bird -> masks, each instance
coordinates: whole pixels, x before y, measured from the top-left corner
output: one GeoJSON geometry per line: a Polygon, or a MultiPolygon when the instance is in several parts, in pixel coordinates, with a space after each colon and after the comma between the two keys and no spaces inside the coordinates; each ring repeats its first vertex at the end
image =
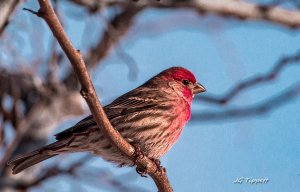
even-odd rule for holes
{"type": "MultiPolygon", "coordinates": [[[[171,67],[161,72],[150,79],[140,86],[130,91],[119,97],[109,104],[103,107],[104,110],[111,124],[129,143],[134,144],[140,149],[143,154],[152,159],[157,160],[165,154],[175,144],[183,130],[184,127],[191,117],[191,106],[194,95],[207,91],[202,84],[198,83],[193,73],[187,69],[182,67],[171,67]]],[[[121,166],[134,166],[134,159],[125,156],[114,146],[109,141],[98,127],[91,114],[73,126],[55,135],[55,142],[33,151],[19,156],[7,162],[8,165],[12,167],[12,174],[17,174],[25,169],[52,157],[65,153],[82,152],[89,152],[106,160],[121,166]]]]}

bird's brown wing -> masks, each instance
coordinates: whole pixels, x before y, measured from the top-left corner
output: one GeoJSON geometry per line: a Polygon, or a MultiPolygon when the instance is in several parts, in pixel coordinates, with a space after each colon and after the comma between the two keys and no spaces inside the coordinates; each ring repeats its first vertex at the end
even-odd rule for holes
{"type": "MultiPolygon", "coordinates": [[[[104,110],[107,116],[110,120],[114,118],[119,117],[126,114],[133,113],[149,109],[154,108],[159,105],[164,98],[159,98],[156,90],[148,91],[148,94],[143,93],[143,94],[136,91],[133,93],[130,92],[120,97],[115,100],[110,104],[104,107],[104,110]],[[161,102],[156,102],[159,100],[161,102]]],[[[85,133],[90,131],[94,131],[96,123],[91,115],[90,115],[80,121],[75,125],[55,135],[56,139],[60,140],[71,137],[72,135],[80,133],[85,133]]]]}
{"type": "Polygon", "coordinates": [[[61,132],[54,135],[57,140],[60,140],[65,139],[70,137],[74,134],[77,133],[81,133],[89,131],[92,131],[87,128],[92,127],[94,126],[92,125],[96,125],[96,123],[93,118],[92,115],[90,115],[83,119],[73,126],[61,132]]]}

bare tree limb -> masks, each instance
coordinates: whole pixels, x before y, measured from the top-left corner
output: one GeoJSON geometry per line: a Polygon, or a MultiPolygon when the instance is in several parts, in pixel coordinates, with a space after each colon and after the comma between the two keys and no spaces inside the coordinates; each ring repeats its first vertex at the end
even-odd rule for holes
{"type": "MultiPolygon", "coordinates": [[[[126,6],[123,11],[115,16],[111,21],[107,21],[107,29],[106,29],[96,45],[93,46],[85,57],[84,60],[88,69],[92,69],[94,67],[107,56],[115,45],[121,40],[123,36],[125,36],[132,25],[135,17],[142,9],[141,7],[133,6],[126,6]]],[[[64,81],[64,82],[68,87],[72,88],[76,87],[77,83],[75,79],[75,74],[71,71],[67,76],[64,81]]]]}
{"type": "MultiPolygon", "coordinates": [[[[158,1],[152,0],[140,0],[136,2],[134,1],[129,2],[122,0],[105,0],[100,2],[102,7],[116,5],[122,6],[126,6],[131,3],[145,8],[188,8],[193,9],[198,12],[202,14],[208,13],[215,14],[225,17],[232,17],[245,20],[255,20],[268,21],[268,22],[280,24],[280,25],[292,28],[300,28],[300,12],[297,10],[288,10],[283,8],[270,6],[266,5],[259,5],[254,3],[250,3],[245,1],[223,0],[185,0],[181,1],[167,0],[162,0],[158,1]]],[[[89,7],[95,0],[71,0],[75,3],[81,3],[79,4],[89,7]]]]}
{"type": "MultiPolygon", "coordinates": [[[[297,11],[283,9],[283,8],[257,4],[240,1],[235,1],[227,0],[229,1],[218,0],[214,1],[206,0],[188,0],[182,1],[164,0],[160,1],[150,0],[129,1],[117,0],[106,0],[102,1],[92,0],[69,0],[72,2],[88,8],[92,10],[97,10],[101,7],[118,6],[122,7],[122,12],[113,18],[104,34],[98,44],[94,46],[84,59],[86,62],[88,68],[92,68],[107,56],[112,48],[113,48],[128,31],[132,24],[133,20],[138,13],[147,8],[185,8],[192,9],[202,14],[216,14],[225,17],[231,17],[246,20],[261,20],[279,24],[287,27],[294,28],[300,27],[300,13],[297,11]]],[[[76,87],[77,83],[75,80],[74,74],[71,72],[64,81],[67,86],[72,88],[76,87]]]]}
{"type": "Polygon", "coordinates": [[[201,101],[209,103],[218,104],[228,104],[228,102],[232,100],[239,94],[244,90],[248,89],[254,86],[271,81],[275,80],[283,70],[284,69],[289,65],[295,64],[299,64],[300,58],[300,52],[299,50],[296,54],[289,56],[282,57],[269,72],[264,74],[255,76],[251,78],[241,82],[235,85],[228,93],[223,96],[218,96],[220,97],[207,95],[202,96],[198,96],[194,99],[197,101],[201,101]]]}
{"type": "Polygon", "coordinates": [[[0,3],[0,35],[2,34],[9,22],[11,16],[14,12],[14,11],[20,2],[20,0],[2,0],[0,3]]]}
{"type": "MultiPolygon", "coordinates": [[[[76,73],[80,83],[82,87],[81,91],[82,95],[86,100],[92,113],[95,120],[98,126],[101,131],[113,145],[119,149],[123,154],[129,158],[134,159],[135,150],[120,134],[117,130],[113,128],[108,119],[99,101],[88,73],[84,62],[81,56],[79,51],[74,48],[63,29],[53,9],[49,0],[39,0],[40,7],[39,11],[35,13],[46,21],[50,28],[53,34],[56,38],[69,59],[76,73]]],[[[165,172],[158,171],[155,162],[151,161],[147,156],[143,158],[137,158],[137,166],[145,168],[150,176],[152,177],[156,184],[159,190],[166,192],[173,191],[166,176],[165,172]]]]}
{"type": "MultiPolygon", "coordinates": [[[[24,71],[10,72],[6,70],[0,70],[0,82],[6,82],[1,84],[0,85],[0,115],[2,115],[1,121],[12,124],[12,132],[15,132],[15,136],[10,141],[6,140],[7,145],[3,148],[0,163],[0,177],[7,178],[11,177],[9,169],[6,165],[6,161],[19,153],[24,153],[35,148],[46,144],[49,134],[53,129],[57,123],[72,115],[79,115],[84,112],[82,98],[78,92],[70,91],[62,87],[57,84],[56,87],[43,84],[36,74],[28,71],[24,71]],[[11,102],[12,106],[3,105],[11,102]]],[[[5,131],[7,131],[9,126],[6,126],[5,131]]],[[[29,180],[29,177],[25,177],[29,180]]]]}
{"type": "Polygon", "coordinates": [[[35,179],[29,182],[27,181],[17,180],[19,181],[9,181],[12,179],[7,179],[7,181],[1,182],[0,183],[0,188],[3,186],[11,185],[12,188],[16,189],[23,190],[36,186],[49,179],[58,175],[64,174],[73,175],[74,177],[76,169],[78,168],[92,157],[90,156],[83,156],[85,157],[81,158],[70,166],[68,168],[64,169],[59,168],[58,165],[55,165],[48,168],[42,171],[42,174],[41,174],[35,179]]]}
{"type": "Polygon", "coordinates": [[[254,20],[260,20],[267,21],[283,25],[292,28],[300,27],[300,15],[299,11],[286,10],[282,8],[278,7],[274,7],[262,6],[244,1],[228,1],[218,0],[214,1],[206,0],[194,0],[192,4],[197,7],[198,10],[206,11],[214,13],[220,15],[233,17],[241,19],[254,20]]]}
{"type": "Polygon", "coordinates": [[[114,190],[122,192],[125,191],[137,192],[140,191],[145,191],[145,189],[139,188],[136,186],[132,187],[126,186],[127,184],[114,179],[118,176],[112,174],[108,170],[104,169],[96,168],[92,167],[93,171],[88,171],[82,170],[88,168],[83,166],[94,157],[90,154],[82,157],[77,160],[67,167],[66,168],[62,168],[56,164],[43,168],[34,180],[28,182],[25,178],[18,179],[10,178],[5,178],[0,180],[0,189],[6,188],[8,187],[12,189],[20,190],[24,191],[36,187],[53,178],[64,175],[72,177],[76,179],[83,178],[81,184],[85,183],[97,188],[104,187],[102,183],[109,183],[109,186],[113,188],[114,190]],[[101,180],[98,179],[101,178],[101,180]]]}
{"type": "Polygon", "coordinates": [[[111,22],[107,21],[107,30],[105,30],[103,35],[100,41],[93,48],[89,53],[89,54],[85,60],[87,64],[87,66],[91,68],[95,66],[96,64],[107,56],[110,51],[120,40],[128,31],[129,29],[132,25],[135,17],[142,9],[141,7],[131,6],[129,6],[126,8],[119,14],[114,17],[111,22]]]}
{"type": "Polygon", "coordinates": [[[192,117],[191,121],[207,121],[224,120],[228,119],[232,120],[234,118],[242,118],[264,114],[273,110],[274,109],[279,107],[285,103],[290,101],[300,95],[300,83],[297,83],[297,84],[276,96],[274,96],[261,103],[254,105],[243,107],[232,109],[225,110],[218,112],[217,111],[205,112],[194,113],[192,117]]]}
{"type": "Polygon", "coordinates": [[[0,173],[2,172],[6,164],[6,163],[12,155],[22,138],[27,131],[28,131],[29,127],[28,125],[31,124],[32,121],[34,117],[33,115],[37,115],[34,113],[36,110],[40,110],[42,109],[37,109],[41,107],[41,103],[37,102],[34,107],[32,107],[28,114],[27,118],[24,118],[22,122],[20,122],[20,126],[18,132],[17,132],[15,137],[12,141],[8,146],[0,162],[0,173]]]}
{"type": "Polygon", "coordinates": [[[74,3],[87,8],[89,11],[93,13],[99,10],[100,9],[102,5],[102,1],[96,0],[70,0],[74,3]]]}

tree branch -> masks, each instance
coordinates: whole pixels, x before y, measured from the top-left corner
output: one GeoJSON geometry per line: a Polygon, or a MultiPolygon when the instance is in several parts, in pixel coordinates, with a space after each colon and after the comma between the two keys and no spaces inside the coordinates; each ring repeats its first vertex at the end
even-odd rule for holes
{"type": "Polygon", "coordinates": [[[112,20],[107,22],[107,29],[105,30],[103,35],[100,41],[93,47],[89,53],[89,54],[85,60],[87,64],[90,68],[94,67],[97,63],[106,57],[110,51],[120,40],[127,33],[129,29],[132,25],[135,17],[142,9],[141,7],[133,6],[128,6],[128,7],[124,9],[121,13],[115,16],[112,20]]]}
{"type": "Polygon", "coordinates": [[[300,15],[299,11],[284,10],[283,8],[277,7],[261,6],[256,4],[250,3],[243,1],[228,1],[218,0],[214,1],[206,0],[193,0],[191,4],[192,6],[196,7],[197,10],[201,11],[205,11],[217,14],[222,16],[226,16],[249,20],[262,20],[271,22],[279,24],[285,26],[293,28],[300,27],[300,15]]]}
{"type": "MultiPolygon", "coordinates": [[[[107,21],[107,28],[97,43],[97,44],[92,47],[88,52],[84,59],[88,70],[93,68],[108,55],[113,48],[122,38],[122,37],[126,35],[133,23],[135,17],[142,9],[141,7],[133,6],[126,6],[122,12],[113,17],[111,21],[107,21]]],[[[64,83],[70,88],[76,87],[77,83],[75,80],[74,74],[72,71],[65,77],[64,83]]]]}
{"type": "Polygon", "coordinates": [[[255,76],[251,78],[241,82],[235,85],[228,93],[223,96],[212,96],[210,95],[196,96],[195,100],[197,101],[201,101],[209,103],[218,104],[222,105],[223,104],[228,104],[228,102],[232,100],[239,94],[244,90],[245,90],[263,83],[269,82],[275,80],[283,70],[284,69],[289,65],[295,64],[299,64],[300,58],[300,52],[299,50],[296,54],[288,56],[282,57],[269,72],[264,74],[255,76]]]}
{"type": "MultiPolygon", "coordinates": [[[[108,119],[99,101],[89,75],[86,68],[85,64],[79,51],[74,48],[63,29],[53,9],[49,0],[38,0],[40,7],[37,15],[41,17],[46,21],[50,28],[53,34],[56,38],[69,59],[76,73],[80,83],[82,87],[81,92],[82,95],[85,99],[88,104],[94,118],[98,126],[101,131],[113,145],[119,149],[123,154],[129,158],[134,159],[134,154],[135,150],[121,135],[117,130],[113,128],[108,119]]],[[[158,187],[159,191],[168,192],[172,190],[165,172],[161,172],[157,170],[156,164],[147,157],[142,158],[137,158],[137,166],[141,167],[146,169],[148,173],[153,179],[158,187]]]]}
{"type": "MultiPolygon", "coordinates": [[[[174,8],[186,8],[194,10],[202,14],[216,14],[225,17],[231,17],[246,20],[257,20],[266,21],[279,24],[291,28],[300,28],[300,12],[296,11],[283,9],[283,8],[265,5],[260,5],[242,1],[235,1],[229,0],[225,1],[217,0],[213,1],[209,0],[186,0],[182,1],[166,0],[157,1],[155,0],[141,0],[137,1],[109,0],[100,1],[94,0],[68,0],[74,3],[86,7],[90,10],[97,11],[101,7],[118,6],[122,8],[122,12],[114,17],[100,40],[88,53],[89,53],[84,59],[89,69],[92,68],[107,56],[112,48],[113,48],[127,32],[131,26],[134,18],[139,12],[148,8],[159,8],[163,9],[174,8]]],[[[72,88],[76,87],[77,83],[74,79],[74,74],[70,73],[64,81],[67,86],[72,88]]]]}
{"type": "MultiPolygon", "coordinates": [[[[300,12],[297,10],[289,10],[278,7],[271,6],[265,5],[259,5],[254,3],[250,3],[245,1],[223,0],[184,0],[180,1],[168,0],[162,0],[158,1],[152,0],[140,0],[136,2],[135,1],[113,0],[103,0],[99,6],[103,6],[101,7],[116,5],[122,6],[126,6],[129,4],[134,4],[146,8],[186,8],[193,9],[201,14],[208,13],[216,14],[225,17],[232,17],[245,20],[256,20],[267,21],[272,23],[276,23],[287,27],[294,28],[300,28],[300,12]]],[[[71,0],[75,3],[85,6],[89,7],[95,1],[91,0],[71,0]]]]}
{"type": "MultiPolygon", "coordinates": [[[[68,91],[59,85],[59,84],[51,86],[43,83],[35,74],[28,71],[11,72],[0,69],[0,82],[5,82],[0,85],[0,116],[2,115],[1,121],[4,123],[11,123],[13,131],[16,135],[9,141],[7,146],[3,147],[2,155],[0,159],[0,177],[9,177],[8,167],[6,165],[7,160],[18,153],[24,153],[38,146],[45,145],[49,134],[58,122],[71,115],[81,115],[84,111],[84,107],[82,104],[82,99],[78,93],[74,91],[68,91]],[[4,103],[12,103],[12,106],[5,106],[4,103]],[[10,97],[11,102],[8,102],[10,97]]],[[[1,135],[5,136],[6,134],[1,135]]]]}
{"type": "Polygon", "coordinates": [[[194,113],[192,117],[191,121],[211,121],[215,122],[217,120],[231,120],[234,118],[242,118],[264,114],[271,111],[274,109],[279,107],[285,103],[299,96],[300,92],[300,82],[283,92],[278,95],[272,97],[261,103],[251,106],[242,107],[238,108],[230,109],[218,112],[216,111],[211,111],[200,113],[194,113]]]}
{"type": "Polygon", "coordinates": [[[29,182],[25,180],[12,181],[11,178],[6,181],[0,182],[0,188],[6,186],[10,185],[12,188],[22,190],[26,190],[33,187],[38,185],[47,180],[58,175],[65,174],[71,175],[75,176],[75,171],[87,161],[92,157],[90,156],[83,156],[85,157],[79,159],[79,161],[77,161],[67,168],[63,169],[60,168],[56,165],[50,167],[42,171],[42,174],[41,174],[35,179],[29,182]]]}
{"type": "Polygon", "coordinates": [[[9,23],[11,15],[15,12],[14,11],[20,2],[20,0],[2,0],[0,3],[0,35],[2,34],[6,27],[9,23]]]}

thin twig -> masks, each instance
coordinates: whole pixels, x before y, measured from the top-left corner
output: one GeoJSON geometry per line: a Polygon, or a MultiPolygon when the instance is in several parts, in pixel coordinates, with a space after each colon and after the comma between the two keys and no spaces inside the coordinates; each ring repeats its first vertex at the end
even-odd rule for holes
{"type": "Polygon", "coordinates": [[[244,107],[229,109],[221,111],[211,111],[195,113],[193,115],[191,121],[199,121],[203,122],[206,121],[210,121],[214,122],[217,120],[231,120],[234,118],[245,118],[247,117],[261,115],[271,111],[274,109],[279,107],[295,98],[300,95],[300,83],[297,83],[297,84],[283,92],[278,95],[272,97],[263,102],[257,104],[244,107]]]}
{"type": "Polygon", "coordinates": [[[209,103],[218,104],[227,104],[243,91],[250,88],[260,84],[275,80],[283,70],[284,69],[289,65],[295,64],[299,64],[300,58],[300,52],[299,50],[296,54],[289,56],[282,57],[269,72],[264,74],[255,76],[251,78],[241,82],[235,85],[228,93],[223,96],[212,96],[210,95],[198,96],[194,99],[197,101],[201,101],[209,103]]]}

